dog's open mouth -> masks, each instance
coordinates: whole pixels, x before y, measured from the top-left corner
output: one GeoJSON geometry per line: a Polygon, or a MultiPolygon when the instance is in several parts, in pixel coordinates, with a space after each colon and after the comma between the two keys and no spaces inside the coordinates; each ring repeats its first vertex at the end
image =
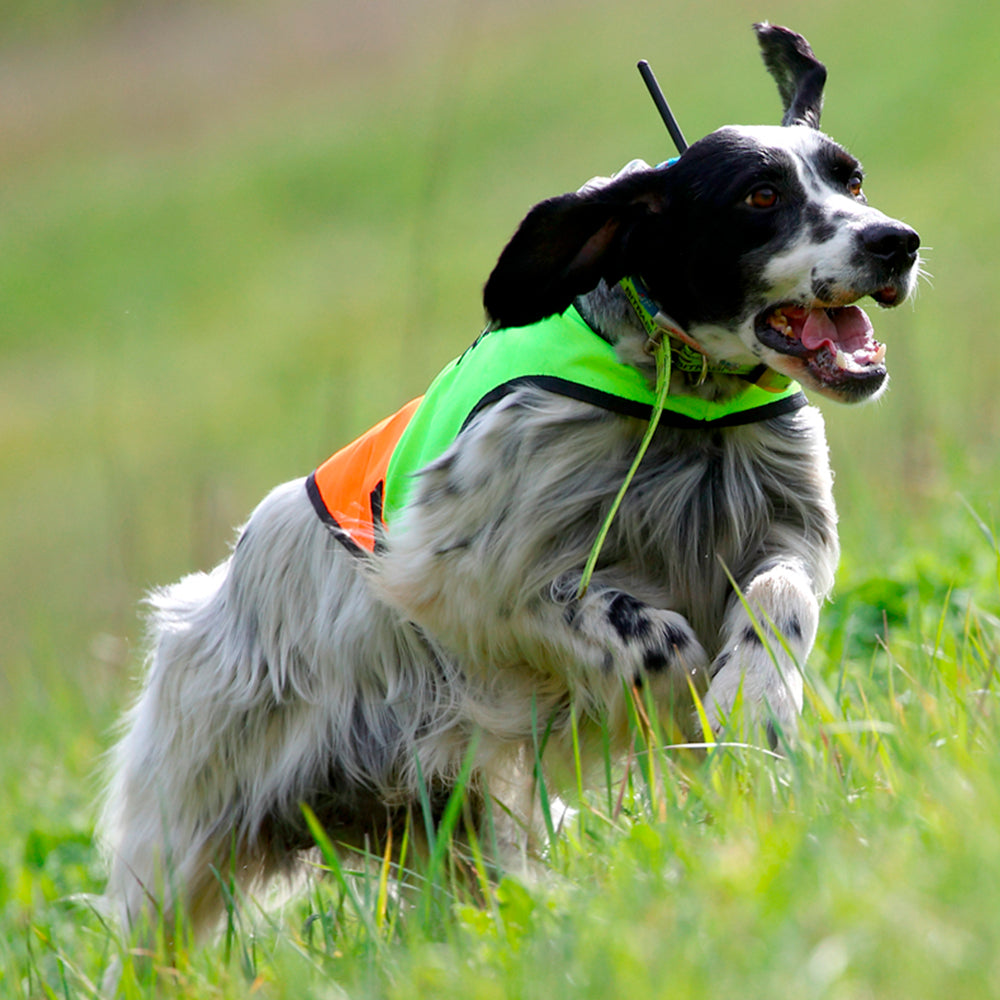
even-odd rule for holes
{"type": "Polygon", "coordinates": [[[755,327],[757,337],[764,345],[784,354],[801,359],[820,382],[829,385],[884,376],[886,347],[874,339],[872,324],[864,310],[855,305],[831,308],[807,307],[784,304],[758,315],[755,327]]]}

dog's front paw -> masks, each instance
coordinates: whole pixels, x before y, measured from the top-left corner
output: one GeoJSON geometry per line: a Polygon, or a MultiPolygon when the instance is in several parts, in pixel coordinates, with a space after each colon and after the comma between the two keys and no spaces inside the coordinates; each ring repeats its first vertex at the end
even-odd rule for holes
{"type": "Polygon", "coordinates": [[[734,602],[728,617],[724,644],[710,671],[712,680],[703,704],[713,732],[736,738],[757,739],[763,730],[772,747],[793,737],[803,702],[803,680],[799,665],[805,663],[812,646],[818,622],[818,603],[807,574],[792,560],[775,563],[752,578],[745,590],[745,600],[734,602]]]}
{"type": "Polygon", "coordinates": [[[776,663],[769,651],[759,642],[746,649],[737,649],[721,654],[712,667],[713,679],[702,702],[713,736],[728,735],[753,739],[763,732],[773,750],[782,739],[789,739],[795,734],[803,700],[803,681],[799,670],[782,655],[776,663]]]}
{"type": "Polygon", "coordinates": [[[657,687],[666,687],[687,694],[689,679],[703,689],[708,662],[706,654],[688,621],[679,613],[654,608],[625,593],[619,592],[609,600],[606,610],[606,625],[613,658],[626,681],[640,687],[647,682],[657,687]]]}

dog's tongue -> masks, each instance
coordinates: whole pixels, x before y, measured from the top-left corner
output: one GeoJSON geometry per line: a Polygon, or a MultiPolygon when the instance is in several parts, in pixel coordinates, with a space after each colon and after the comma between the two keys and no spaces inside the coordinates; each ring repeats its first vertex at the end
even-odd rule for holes
{"type": "Polygon", "coordinates": [[[831,310],[819,309],[808,310],[799,339],[808,350],[813,351],[825,346],[835,355],[839,349],[848,355],[872,346],[873,327],[865,312],[857,306],[848,306],[831,310]]]}

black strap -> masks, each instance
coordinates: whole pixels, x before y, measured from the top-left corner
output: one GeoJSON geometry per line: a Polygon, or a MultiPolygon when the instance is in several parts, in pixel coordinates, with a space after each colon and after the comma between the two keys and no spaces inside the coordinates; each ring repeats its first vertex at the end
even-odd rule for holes
{"type": "MultiPolygon", "coordinates": [[[[482,410],[524,386],[532,386],[622,415],[647,420],[651,418],[653,409],[652,405],[632,400],[555,376],[539,375],[535,376],[520,376],[496,387],[479,400],[463,423],[462,430],[482,410]]],[[[661,425],[682,429],[712,429],[747,425],[771,419],[795,411],[809,404],[803,392],[799,392],[747,410],[729,414],[710,420],[699,420],[664,408],[660,418],[661,425]]]]}

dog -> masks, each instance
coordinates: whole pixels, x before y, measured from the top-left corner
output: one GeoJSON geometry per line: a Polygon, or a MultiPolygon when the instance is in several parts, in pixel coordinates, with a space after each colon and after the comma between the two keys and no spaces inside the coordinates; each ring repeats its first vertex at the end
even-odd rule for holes
{"type": "Polygon", "coordinates": [[[818,129],[826,71],[801,35],[766,23],[755,27],[766,66],[778,85],[785,112],[780,126],[725,126],[692,144],[671,165],[640,167],[534,206],[503,250],[484,290],[488,331],[417,400],[311,474],[275,489],[253,513],[225,563],[151,596],[151,649],[145,683],[112,756],[102,827],[110,864],[108,891],[126,928],[183,912],[196,932],[214,927],[223,909],[223,881],[247,891],[293,869],[314,842],[301,805],[306,803],[335,842],[378,850],[413,816],[438,820],[461,773],[473,823],[491,830],[496,852],[516,858],[531,839],[536,749],[545,742],[541,766],[558,778],[561,760],[603,761],[607,746],[624,755],[635,691],[681,732],[703,739],[702,719],[719,735],[745,719],[777,744],[792,737],[803,702],[802,674],[839,557],[837,523],[822,419],[800,388],[849,404],[876,398],[887,385],[884,352],[858,299],[895,307],[912,293],[919,270],[919,235],[865,203],[859,161],[818,129]],[[613,507],[658,405],[654,393],[670,362],[667,402],[617,511],[613,507]]]}

